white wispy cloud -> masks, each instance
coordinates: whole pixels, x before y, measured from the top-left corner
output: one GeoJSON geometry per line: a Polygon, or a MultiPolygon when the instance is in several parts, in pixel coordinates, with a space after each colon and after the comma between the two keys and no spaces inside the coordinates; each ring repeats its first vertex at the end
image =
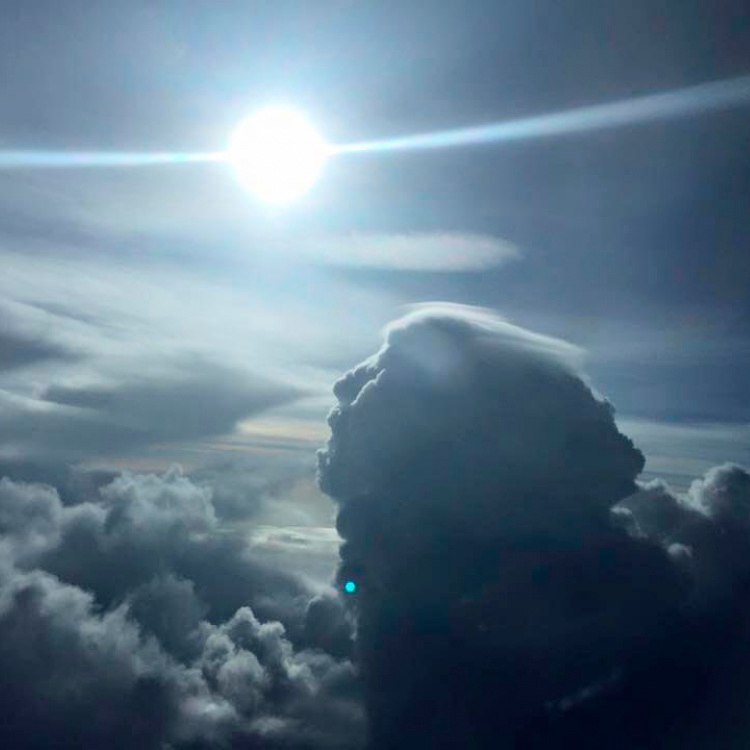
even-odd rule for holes
{"type": "Polygon", "coordinates": [[[311,260],[339,266],[362,267],[408,271],[458,272],[479,271],[500,266],[520,258],[521,253],[515,245],[503,239],[483,234],[452,232],[417,232],[413,233],[357,233],[303,241],[296,245],[297,252],[311,260]]]}

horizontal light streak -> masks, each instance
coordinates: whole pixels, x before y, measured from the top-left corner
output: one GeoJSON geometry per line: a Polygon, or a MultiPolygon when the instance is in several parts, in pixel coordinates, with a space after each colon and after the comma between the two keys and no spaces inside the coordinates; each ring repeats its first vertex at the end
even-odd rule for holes
{"type": "Polygon", "coordinates": [[[337,153],[361,153],[444,148],[466,145],[528,140],[638,124],[717,110],[750,103],[750,75],[712,82],[666,92],[642,96],[619,101],[478,126],[432,132],[338,146],[337,153]]]}
{"type": "Polygon", "coordinates": [[[65,151],[43,150],[0,150],[0,170],[55,169],[134,167],[156,165],[222,161],[226,159],[225,152],[126,152],[104,151],[65,151]]]}
{"type": "MultiPolygon", "coordinates": [[[[638,124],[698,114],[750,104],[750,74],[735,78],[705,83],[685,88],[557,112],[482,125],[331,146],[331,154],[379,153],[396,151],[434,149],[471,145],[509,142],[554,137],[638,124]]],[[[198,152],[145,152],[26,150],[0,150],[0,170],[107,168],[228,161],[226,151],[198,152]]]]}

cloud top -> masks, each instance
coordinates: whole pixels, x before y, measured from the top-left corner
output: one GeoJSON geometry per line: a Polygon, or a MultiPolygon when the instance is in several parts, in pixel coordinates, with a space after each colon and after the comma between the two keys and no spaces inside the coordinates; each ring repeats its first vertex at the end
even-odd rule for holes
{"type": "Polygon", "coordinates": [[[572,518],[577,507],[597,508],[603,517],[612,503],[635,489],[633,482],[643,465],[643,457],[615,427],[611,404],[595,396],[576,371],[581,352],[562,341],[526,331],[483,310],[454,305],[434,304],[417,307],[387,328],[381,351],[343,376],[333,387],[339,403],[330,416],[331,439],[319,458],[321,487],[342,504],[361,496],[384,494],[410,508],[426,500],[434,511],[439,506],[474,530],[514,533],[520,528],[557,524],[561,512],[572,518]],[[421,488],[427,480],[430,487],[429,499],[421,488]],[[579,499],[572,509],[567,500],[574,495],[579,499]]]}

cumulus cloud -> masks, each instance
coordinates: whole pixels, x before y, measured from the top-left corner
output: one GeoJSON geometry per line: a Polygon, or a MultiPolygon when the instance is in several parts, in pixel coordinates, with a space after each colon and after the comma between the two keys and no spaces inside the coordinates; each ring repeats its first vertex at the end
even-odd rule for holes
{"type": "Polygon", "coordinates": [[[217,519],[209,487],[196,485],[176,468],[162,476],[125,473],[100,490],[98,501],[63,507],[55,491],[39,485],[20,485],[10,482],[5,487],[14,489],[15,497],[9,501],[17,506],[19,495],[27,506],[34,505],[39,512],[27,511],[27,528],[35,524],[41,531],[36,535],[36,555],[24,544],[24,565],[41,567],[68,582],[93,592],[101,604],[109,606],[152,579],[169,573],[192,582],[198,596],[208,606],[210,620],[219,621],[228,617],[244,604],[250,604],[263,616],[291,623],[304,611],[307,591],[299,578],[277,570],[247,554],[248,546],[242,536],[223,531],[217,519]]]}
{"type": "Polygon", "coordinates": [[[298,449],[271,451],[254,455],[249,451],[240,452],[237,458],[224,459],[199,468],[190,473],[195,484],[211,488],[213,505],[220,518],[233,521],[252,519],[266,524],[291,525],[331,525],[332,511],[330,500],[321,494],[314,483],[315,455],[311,444],[298,449]]]}
{"type": "MultiPolygon", "coordinates": [[[[195,484],[176,468],[162,476],[123,474],[102,488],[96,500],[64,505],[53,487],[0,480],[0,670],[6,677],[0,703],[4,717],[0,733],[2,745],[23,748],[60,747],[242,747],[349,748],[361,743],[362,719],[354,669],[345,652],[326,648],[336,635],[331,612],[316,614],[320,594],[308,589],[303,580],[271,569],[254,559],[239,537],[222,533],[209,486],[195,484]]],[[[339,627],[347,622],[340,612],[339,627]]]]}
{"type": "Polygon", "coordinates": [[[747,473],[737,467],[718,468],[693,485],[687,499],[676,498],[664,484],[637,485],[645,458],[616,427],[613,406],[594,392],[580,372],[579,352],[563,342],[524,331],[483,310],[452,305],[422,306],[387,328],[382,349],[338,380],[334,389],[338,402],[329,418],[331,437],[319,456],[319,482],[338,504],[337,527],[344,541],[337,580],[357,582],[357,593],[348,598],[356,623],[355,651],[360,659],[373,748],[433,747],[653,747],[666,740],[700,748],[701,727],[681,721],[684,714],[738,719],[727,691],[717,687],[710,702],[703,693],[729,676],[728,663],[747,665],[747,661],[720,658],[741,643],[742,620],[736,608],[745,570],[715,540],[730,535],[735,549],[747,550],[747,473]]]}
{"type": "Polygon", "coordinates": [[[721,525],[736,526],[747,526],[750,522],[750,476],[742,467],[732,464],[726,464],[712,468],[707,472],[704,478],[695,480],[688,489],[688,498],[692,504],[721,525]]]}
{"type": "Polygon", "coordinates": [[[389,494],[388,502],[397,503],[402,513],[411,513],[419,503],[426,502],[433,517],[440,510],[451,514],[459,496],[463,512],[450,521],[494,534],[499,528],[508,534],[544,525],[559,528],[558,513],[571,522],[576,509],[605,516],[612,502],[635,488],[633,481],[643,465],[643,456],[615,427],[610,404],[595,397],[573,369],[578,352],[563,342],[524,331],[485,312],[453,306],[422,307],[387,329],[385,346],[376,355],[338,380],[334,390],[340,404],[329,417],[333,435],[319,462],[322,488],[341,501],[397,489],[400,500],[389,494]],[[506,501],[499,507],[492,494],[501,480],[506,501]],[[429,477],[429,494],[409,485],[422,483],[429,477]],[[571,508],[565,499],[574,495],[580,500],[571,508]]]}
{"type": "Polygon", "coordinates": [[[687,571],[693,584],[690,594],[690,605],[698,609],[715,606],[722,598],[727,606],[733,605],[735,597],[745,590],[749,582],[750,566],[750,472],[737,464],[726,463],[708,470],[703,478],[695,479],[685,494],[676,493],[666,483],[656,480],[645,483],[634,493],[612,508],[617,520],[623,522],[631,535],[655,541],[671,554],[679,566],[687,571]]]}

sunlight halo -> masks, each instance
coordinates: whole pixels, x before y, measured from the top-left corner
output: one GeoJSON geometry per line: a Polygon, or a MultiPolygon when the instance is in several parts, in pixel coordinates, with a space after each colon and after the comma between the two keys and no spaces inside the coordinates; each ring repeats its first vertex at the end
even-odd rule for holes
{"type": "Polygon", "coordinates": [[[258,198],[267,203],[278,205],[289,203],[305,194],[317,181],[332,150],[305,115],[296,109],[283,106],[276,106],[263,109],[243,120],[232,134],[227,154],[241,184],[258,198]]]}

